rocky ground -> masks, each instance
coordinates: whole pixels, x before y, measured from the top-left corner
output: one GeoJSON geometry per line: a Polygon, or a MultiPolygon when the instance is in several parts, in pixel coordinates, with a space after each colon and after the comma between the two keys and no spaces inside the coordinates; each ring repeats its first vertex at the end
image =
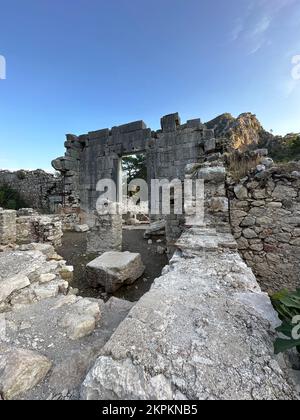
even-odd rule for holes
{"type": "MultiPolygon", "coordinates": [[[[0,399],[49,400],[63,399],[67,400],[80,398],[80,388],[87,373],[101,353],[104,346],[118,326],[135,304],[104,293],[102,289],[91,289],[86,281],[86,263],[97,256],[86,254],[85,233],[65,233],[63,245],[59,250],[67,260],[57,254],[52,245],[36,244],[3,248],[0,257],[1,270],[0,275],[0,399]],[[78,292],[86,297],[75,296],[78,292]],[[73,280],[73,269],[72,262],[75,266],[73,280]],[[80,290],[73,289],[76,285],[80,290]]],[[[144,239],[145,228],[129,227],[124,230],[123,241],[123,249],[140,253],[147,266],[145,274],[134,284],[122,288],[114,294],[134,301],[149,290],[154,279],[160,275],[161,270],[167,263],[163,239],[157,236],[154,240],[144,239]]]]}
{"type": "Polygon", "coordinates": [[[0,399],[78,399],[81,384],[87,372],[100,353],[102,348],[119,324],[127,315],[133,304],[113,297],[104,304],[103,300],[76,296],[75,291],[70,285],[73,275],[73,267],[66,265],[66,261],[58,255],[51,245],[43,244],[30,244],[12,248],[6,247],[0,254],[0,399]]]}
{"type": "Polygon", "coordinates": [[[134,304],[114,298],[112,298],[106,303],[100,300],[82,298],[71,295],[47,299],[38,303],[30,305],[19,311],[2,314],[0,320],[1,331],[0,352],[0,380],[2,397],[6,399],[44,400],[51,399],[79,399],[80,387],[88,370],[95,361],[101,350],[119,324],[126,316],[134,304]],[[23,370],[26,362],[27,369],[23,370]],[[31,386],[35,386],[30,390],[31,386]]]}

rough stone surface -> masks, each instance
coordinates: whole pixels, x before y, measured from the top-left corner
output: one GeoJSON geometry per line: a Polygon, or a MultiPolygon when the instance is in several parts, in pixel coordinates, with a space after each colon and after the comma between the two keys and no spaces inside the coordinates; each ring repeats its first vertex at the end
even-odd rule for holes
{"type": "Polygon", "coordinates": [[[68,337],[72,340],[76,340],[86,336],[90,334],[95,330],[96,324],[100,319],[100,310],[99,306],[96,302],[92,302],[87,299],[82,299],[73,304],[70,311],[64,316],[60,323],[60,325],[66,329],[68,337]]]}
{"type": "Polygon", "coordinates": [[[5,346],[0,343],[0,391],[3,397],[8,400],[12,399],[29,390],[36,386],[47,374],[51,367],[51,362],[45,357],[36,352],[22,349],[5,346]]]}
{"type": "Polygon", "coordinates": [[[12,210],[3,210],[1,207],[0,212],[0,245],[6,245],[17,242],[16,241],[16,211],[12,210]]]}
{"type": "Polygon", "coordinates": [[[242,256],[254,272],[263,290],[273,293],[285,288],[293,290],[300,287],[300,192],[300,181],[294,174],[295,170],[300,167],[299,163],[291,163],[287,165],[275,166],[258,175],[254,173],[245,178],[242,184],[229,183],[228,188],[230,203],[231,226],[242,256]]]}
{"type": "Polygon", "coordinates": [[[134,304],[112,297],[106,304],[101,300],[82,298],[71,295],[48,299],[25,307],[21,309],[0,315],[0,393],[2,393],[4,383],[9,385],[9,394],[2,394],[4,399],[9,398],[25,400],[70,399],[79,399],[79,391],[84,378],[96,359],[105,344],[119,324],[125,317],[134,304]],[[87,335],[75,337],[70,336],[70,325],[65,323],[66,318],[72,319],[82,330],[82,317],[93,317],[94,323],[94,329],[87,335]],[[46,377],[44,367],[48,367],[51,363],[51,368],[46,377]],[[7,360],[8,354],[13,363],[8,365],[7,360]],[[24,377],[26,386],[21,388],[20,384],[24,384],[24,377]],[[23,358],[23,354],[31,356],[23,358]],[[18,378],[18,383],[13,379],[18,378]]]}
{"type": "Polygon", "coordinates": [[[125,284],[131,284],[143,275],[145,268],[142,262],[140,254],[125,252],[107,252],[94,260],[87,265],[87,277],[89,282],[95,287],[100,285],[105,287],[105,291],[108,293],[112,293],[125,284]]]}
{"type": "Polygon", "coordinates": [[[0,280],[0,303],[4,302],[13,292],[21,290],[30,285],[30,281],[29,281],[28,277],[27,277],[23,275],[17,275],[4,280],[0,280]]]}
{"type": "Polygon", "coordinates": [[[23,247],[24,251],[20,250],[15,251],[9,250],[0,253],[0,313],[8,311],[12,309],[18,309],[26,305],[29,305],[35,302],[62,294],[67,294],[69,290],[69,285],[63,275],[65,271],[71,274],[67,280],[72,280],[72,273],[65,263],[56,253],[52,246],[45,244],[31,244],[23,247]]]}
{"type": "Polygon", "coordinates": [[[95,214],[91,216],[91,228],[87,235],[87,253],[96,253],[100,254],[109,251],[121,251],[122,247],[122,219],[121,215],[104,215],[100,216],[95,214]]]}

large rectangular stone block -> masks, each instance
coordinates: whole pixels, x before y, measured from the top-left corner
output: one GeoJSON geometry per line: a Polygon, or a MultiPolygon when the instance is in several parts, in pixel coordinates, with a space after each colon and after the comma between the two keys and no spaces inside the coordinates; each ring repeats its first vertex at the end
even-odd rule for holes
{"type": "Polygon", "coordinates": [[[88,280],[92,286],[96,287],[100,285],[104,287],[107,293],[113,293],[125,284],[133,284],[144,272],[145,268],[142,262],[140,254],[125,252],[107,252],[91,262],[87,265],[87,276],[88,280]]]}

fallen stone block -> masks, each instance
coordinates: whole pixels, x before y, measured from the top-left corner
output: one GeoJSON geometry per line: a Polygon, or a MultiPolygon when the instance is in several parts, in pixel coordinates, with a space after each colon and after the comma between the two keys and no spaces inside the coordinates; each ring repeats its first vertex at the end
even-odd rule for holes
{"type": "Polygon", "coordinates": [[[48,258],[50,258],[54,255],[56,254],[53,246],[49,244],[39,243],[30,243],[32,244],[28,244],[20,245],[19,250],[22,251],[39,251],[43,254],[48,258]]]}
{"type": "Polygon", "coordinates": [[[35,387],[48,373],[51,367],[51,362],[45,357],[35,352],[22,349],[10,348],[5,350],[0,346],[0,390],[4,399],[10,400],[27,391],[35,387]]]}
{"type": "Polygon", "coordinates": [[[165,235],[165,232],[166,224],[165,220],[160,220],[150,224],[149,228],[145,231],[144,236],[145,239],[149,239],[153,236],[160,236],[165,235]]]}
{"type": "Polygon", "coordinates": [[[53,283],[55,282],[47,284],[38,286],[34,288],[34,293],[38,301],[39,300],[47,299],[58,296],[59,292],[59,286],[57,282],[53,283]]]}
{"type": "Polygon", "coordinates": [[[205,167],[201,168],[198,172],[198,179],[202,179],[206,182],[216,182],[214,183],[224,182],[226,174],[225,168],[220,166],[218,167],[214,166],[216,167],[205,167]]]}
{"type": "Polygon", "coordinates": [[[81,233],[88,232],[89,230],[89,226],[85,224],[83,225],[76,225],[75,227],[75,231],[79,233],[81,233]]]}
{"type": "Polygon", "coordinates": [[[67,329],[67,333],[68,337],[72,340],[76,340],[84,337],[91,334],[94,330],[96,326],[96,321],[94,317],[89,315],[80,315],[74,316],[73,314],[69,314],[62,320],[61,325],[62,327],[67,329]]]}
{"type": "Polygon", "coordinates": [[[52,281],[56,279],[56,275],[51,273],[47,273],[45,274],[41,274],[39,278],[39,282],[42,283],[47,283],[52,281]]]}
{"type": "Polygon", "coordinates": [[[30,282],[27,276],[21,275],[16,275],[16,276],[3,280],[0,279],[0,302],[2,302],[8,298],[14,291],[17,291],[22,289],[30,285],[30,282]]]}
{"type": "Polygon", "coordinates": [[[100,285],[104,287],[107,293],[113,293],[125,284],[133,284],[144,272],[145,268],[142,262],[140,254],[125,252],[117,252],[111,251],[104,254],[88,264],[87,267],[87,276],[88,280],[93,287],[96,287],[100,285]]]}
{"type": "Polygon", "coordinates": [[[67,330],[67,336],[72,340],[77,340],[91,334],[96,328],[96,323],[100,320],[101,314],[99,304],[95,301],[87,299],[72,297],[67,297],[60,301],[65,304],[70,304],[67,312],[60,322],[60,326],[67,330]]]}

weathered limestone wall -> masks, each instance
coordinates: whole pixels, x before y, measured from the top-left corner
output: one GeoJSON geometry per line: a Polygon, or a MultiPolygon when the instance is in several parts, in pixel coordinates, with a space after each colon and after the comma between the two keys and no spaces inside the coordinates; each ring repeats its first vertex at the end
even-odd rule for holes
{"type": "Polygon", "coordinates": [[[71,281],[73,276],[73,267],[68,267],[61,257],[58,256],[52,246],[48,244],[30,244],[24,245],[16,251],[10,250],[0,253],[0,313],[19,309],[40,301],[63,294],[67,294],[69,290],[69,286],[68,281],[71,281]]]}
{"type": "Polygon", "coordinates": [[[55,246],[61,246],[61,239],[63,235],[62,228],[62,223],[60,217],[55,215],[40,215],[32,209],[20,209],[18,212],[13,210],[6,210],[0,209],[0,245],[29,244],[33,242],[51,244],[55,246]]]}
{"type": "MultiPolygon", "coordinates": [[[[78,207],[88,214],[94,215],[97,200],[100,194],[96,187],[99,180],[104,179],[111,179],[118,185],[120,173],[120,159],[128,154],[145,153],[147,165],[148,185],[151,186],[151,179],[166,179],[170,181],[176,179],[183,181],[185,177],[185,167],[189,164],[194,164],[209,154],[217,153],[222,147],[222,141],[214,139],[214,131],[206,128],[199,119],[191,120],[182,125],[178,113],[165,116],[161,120],[161,130],[154,132],[147,128],[143,120],[108,129],[104,129],[79,136],[67,135],[67,140],[65,144],[67,150],[64,157],[59,158],[52,162],[53,167],[64,175],[65,195],[65,206],[78,207]]],[[[183,218],[172,215],[166,218],[167,223],[166,231],[169,247],[173,246],[183,229],[183,218]]],[[[98,222],[98,218],[86,216],[94,233],[91,237],[96,235],[96,226],[102,226],[98,222]]],[[[101,228],[98,235],[100,238],[102,234],[101,228]]],[[[101,248],[105,246],[104,240],[101,248]]],[[[95,251],[99,251],[98,247],[95,251]]]]}
{"type": "Polygon", "coordinates": [[[31,171],[26,171],[22,170],[15,172],[0,170],[0,186],[7,186],[18,192],[26,204],[40,211],[49,212],[54,212],[59,204],[63,202],[63,179],[52,174],[47,173],[41,170],[31,171]]]}
{"type": "Polygon", "coordinates": [[[277,167],[273,167],[265,171],[255,173],[238,183],[230,183],[229,188],[231,224],[241,254],[246,262],[253,270],[263,290],[271,293],[286,288],[294,290],[300,286],[300,164],[296,163],[277,167]]]}
{"type": "Polygon", "coordinates": [[[85,218],[85,214],[79,210],[81,209],[79,208],[65,207],[61,205],[59,205],[57,210],[57,214],[61,220],[62,226],[63,231],[75,231],[75,227],[78,225],[84,224],[86,219],[85,218]]]}

